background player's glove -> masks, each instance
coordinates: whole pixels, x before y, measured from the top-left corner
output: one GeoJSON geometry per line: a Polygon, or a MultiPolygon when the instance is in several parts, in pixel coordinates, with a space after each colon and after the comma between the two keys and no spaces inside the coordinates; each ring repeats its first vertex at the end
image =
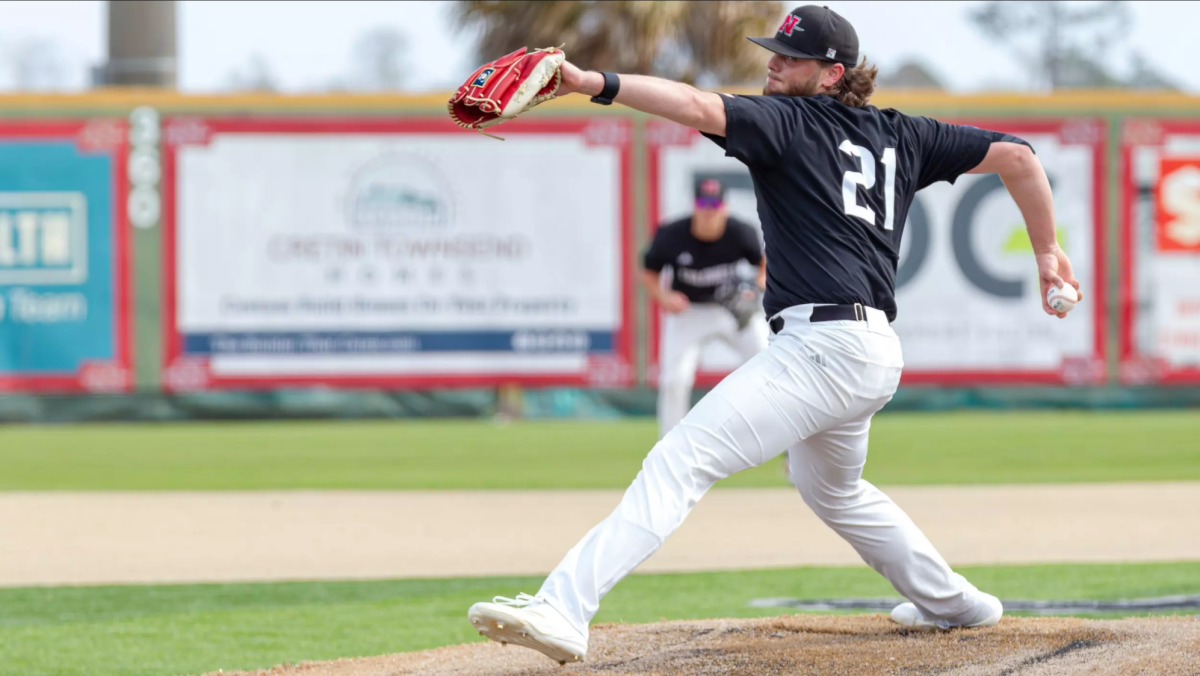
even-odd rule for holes
{"type": "Polygon", "coordinates": [[[449,101],[448,108],[451,118],[462,127],[479,131],[485,128],[511,119],[544,101],[555,97],[561,82],[561,67],[566,55],[558,48],[535,49],[531,52],[524,47],[516,51],[481,67],[460,87],[449,101]]]}
{"type": "Polygon", "coordinates": [[[762,292],[755,283],[744,280],[724,284],[716,290],[714,300],[731,312],[737,321],[739,330],[745,328],[754,316],[762,310],[762,292]]]}

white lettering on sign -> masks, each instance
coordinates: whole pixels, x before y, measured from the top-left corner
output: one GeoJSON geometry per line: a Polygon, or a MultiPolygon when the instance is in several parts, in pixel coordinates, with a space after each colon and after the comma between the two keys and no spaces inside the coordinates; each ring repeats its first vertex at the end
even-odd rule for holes
{"type": "Polygon", "coordinates": [[[87,238],[86,199],[82,194],[71,192],[49,193],[0,192],[0,284],[39,284],[54,285],[79,284],[87,280],[87,238]]]}
{"type": "Polygon", "coordinates": [[[8,314],[15,323],[52,323],[85,321],[87,317],[87,301],[84,295],[78,292],[55,293],[51,292],[41,293],[18,287],[10,291],[8,301],[9,308],[8,314]]]}
{"type": "Polygon", "coordinates": [[[1163,234],[1171,243],[1171,250],[1180,249],[1184,250],[1200,248],[1200,168],[1193,165],[1187,165],[1177,169],[1163,177],[1159,188],[1164,223],[1163,234]]]}

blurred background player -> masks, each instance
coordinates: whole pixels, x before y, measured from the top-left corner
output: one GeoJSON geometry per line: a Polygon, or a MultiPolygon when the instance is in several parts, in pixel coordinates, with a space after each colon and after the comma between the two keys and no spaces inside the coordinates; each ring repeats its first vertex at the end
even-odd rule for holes
{"type": "Polygon", "coordinates": [[[692,390],[702,350],[712,340],[724,341],[739,354],[743,362],[767,346],[768,327],[761,309],[742,326],[732,312],[717,302],[718,291],[739,282],[739,262],[744,261],[757,268],[755,283],[760,290],[765,288],[765,260],[757,232],[751,225],[729,216],[725,202],[725,186],[716,178],[704,178],[696,181],[694,211],[691,216],[660,225],[644,256],[642,282],[648,293],[665,313],[660,340],[660,368],[657,410],[660,438],[679,422],[690,408],[692,390]],[[671,272],[670,285],[664,283],[662,272],[668,266],[671,272]]]}

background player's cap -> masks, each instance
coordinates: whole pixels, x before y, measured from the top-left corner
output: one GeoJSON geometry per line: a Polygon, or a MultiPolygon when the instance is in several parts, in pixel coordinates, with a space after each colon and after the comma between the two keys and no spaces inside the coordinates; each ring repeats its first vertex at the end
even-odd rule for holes
{"type": "Polygon", "coordinates": [[[699,208],[718,208],[723,205],[726,191],[724,184],[719,179],[713,178],[701,178],[696,181],[695,186],[695,205],[699,208]]]}
{"type": "Polygon", "coordinates": [[[845,18],[826,7],[807,5],[795,9],[785,18],[774,37],[751,37],[747,39],[773,52],[790,57],[841,63],[849,68],[857,65],[859,53],[859,42],[855,29],[845,18]]]}

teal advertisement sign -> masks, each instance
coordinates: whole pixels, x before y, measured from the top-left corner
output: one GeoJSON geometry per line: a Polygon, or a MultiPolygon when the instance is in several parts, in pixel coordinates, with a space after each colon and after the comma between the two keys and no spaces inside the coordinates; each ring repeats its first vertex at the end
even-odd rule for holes
{"type": "Polygon", "coordinates": [[[74,123],[0,123],[0,391],[120,391],[129,388],[127,237],[123,206],[125,159],[123,124],[74,123]]]}

